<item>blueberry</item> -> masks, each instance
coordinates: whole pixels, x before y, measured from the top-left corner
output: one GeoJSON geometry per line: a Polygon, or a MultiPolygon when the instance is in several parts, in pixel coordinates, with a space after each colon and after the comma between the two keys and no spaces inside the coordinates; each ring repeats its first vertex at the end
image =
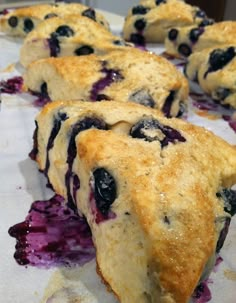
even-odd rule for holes
{"type": "Polygon", "coordinates": [[[75,51],[75,54],[78,56],[84,55],[88,55],[94,53],[94,49],[92,47],[88,46],[84,45],[86,46],[83,46],[79,48],[78,47],[75,51]]]}
{"type": "Polygon", "coordinates": [[[194,43],[198,41],[200,35],[202,35],[204,31],[202,28],[194,28],[190,31],[189,36],[190,41],[194,43]]]}
{"type": "Polygon", "coordinates": [[[8,20],[8,24],[13,28],[17,27],[18,23],[18,18],[15,16],[11,16],[8,20]]]}
{"type": "Polygon", "coordinates": [[[96,98],[96,101],[109,100],[107,101],[111,100],[111,98],[104,94],[98,94],[96,98]]]}
{"type": "Polygon", "coordinates": [[[225,212],[229,213],[232,217],[233,216],[236,214],[236,191],[231,189],[224,188],[219,192],[215,195],[219,198],[223,199],[224,203],[224,208],[225,212]]]}
{"type": "Polygon", "coordinates": [[[219,253],[221,249],[223,246],[225,240],[228,233],[229,228],[231,220],[232,219],[228,217],[224,219],[226,220],[225,221],[223,229],[221,230],[219,238],[217,242],[216,249],[216,253],[219,253]]]}
{"type": "Polygon", "coordinates": [[[231,90],[227,88],[218,88],[215,93],[216,96],[218,100],[223,100],[227,98],[231,93],[231,90]]]}
{"type": "Polygon", "coordinates": [[[28,33],[33,30],[34,26],[34,24],[32,20],[28,18],[24,20],[24,30],[27,34],[28,33]]]}
{"type": "Polygon", "coordinates": [[[180,44],[178,48],[178,52],[182,55],[186,57],[188,57],[192,52],[191,48],[187,44],[183,43],[181,44],[180,44]]]}
{"type": "Polygon", "coordinates": [[[140,5],[133,7],[132,12],[133,15],[139,15],[137,14],[144,15],[150,10],[150,9],[141,5],[140,5]]]}
{"type": "Polygon", "coordinates": [[[157,0],[155,1],[156,5],[160,5],[162,3],[166,3],[166,0],[157,0]]]}
{"type": "MultiPolygon", "coordinates": [[[[49,168],[50,164],[49,157],[49,152],[52,148],[54,144],[54,141],[59,132],[63,121],[67,120],[68,118],[69,117],[65,114],[67,113],[60,113],[54,118],[53,125],[48,141],[46,151],[47,149],[46,158],[45,168],[44,171],[45,175],[47,175],[49,168]]],[[[41,86],[42,87],[44,84],[41,86]]]]}
{"type": "Polygon", "coordinates": [[[138,31],[142,31],[145,27],[146,26],[146,22],[145,19],[139,19],[135,21],[134,26],[138,31]]]}
{"type": "Polygon", "coordinates": [[[144,46],[145,44],[145,39],[142,35],[137,33],[134,33],[130,35],[130,41],[137,45],[141,45],[144,46]]]}
{"type": "Polygon", "coordinates": [[[96,13],[94,9],[90,8],[86,9],[84,12],[83,10],[82,16],[88,17],[89,18],[95,21],[96,21],[96,13]]]}
{"type": "Polygon", "coordinates": [[[50,13],[46,15],[45,15],[44,19],[46,20],[47,19],[54,18],[52,17],[57,17],[58,15],[54,13],[50,13]]]}
{"type": "Polygon", "coordinates": [[[201,27],[203,27],[211,25],[215,22],[214,21],[213,19],[205,19],[198,25],[201,27]]]}
{"type": "Polygon", "coordinates": [[[206,13],[202,10],[198,9],[200,10],[197,10],[196,15],[196,17],[202,18],[206,18],[206,13]]]}
{"type": "Polygon", "coordinates": [[[166,146],[170,143],[181,142],[185,142],[186,140],[178,131],[168,126],[164,125],[161,124],[158,120],[151,118],[146,118],[138,122],[131,128],[130,133],[131,137],[135,138],[144,139],[144,140],[149,142],[158,141],[160,142],[162,148],[166,146]]]}
{"type": "Polygon", "coordinates": [[[47,87],[47,83],[45,81],[41,86],[41,88],[40,89],[42,98],[49,98],[48,93],[47,87]]]}
{"type": "Polygon", "coordinates": [[[108,212],[112,204],[115,200],[117,196],[116,182],[115,181],[113,177],[108,171],[103,168],[98,168],[93,172],[94,182],[95,192],[94,192],[97,209],[98,208],[102,214],[106,215],[108,212]]]}
{"type": "Polygon", "coordinates": [[[60,44],[56,33],[52,33],[49,39],[48,38],[48,43],[50,51],[50,56],[53,57],[57,57],[60,52],[60,44]]]}
{"type": "Polygon", "coordinates": [[[155,106],[155,102],[148,92],[146,90],[142,89],[132,94],[129,98],[129,100],[139,104],[141,104],[148,107],[154,108],[155,106]]]}
{"type": "Polygon", "coordinates": [[[164,103],[163,108],[162,106],[162,111],[165,115],[166,117],[170,117],[171,115],[171,108],[174,101],[176,92],[173,89],[169,94],[164,103]]]}
{"type": "Polygon", "coordinates": [[[235,49],[234,47],[230,47],[225,50],[219,49],[215,49],[215,50],[211,52],[209,60],[209,68],[208,72],[213,72],[223,68],[226,65],[236,56],[235,49]]]}
{"type": "Polygon", "coordinates": [[[60,36],[70,37],[74,35],[74,31],[68,26],[66,25],[62,25],[58,27],[55,32],[56,32],[57,35],[60,36]]]}
{"type": "Polygon", "coordinates": [[[178,30],[173,28],[174,29],[171,29],[168,33],[168,37],[170,41],[172,41],[176,40],[176,39],[178,35],[178,30]]]}

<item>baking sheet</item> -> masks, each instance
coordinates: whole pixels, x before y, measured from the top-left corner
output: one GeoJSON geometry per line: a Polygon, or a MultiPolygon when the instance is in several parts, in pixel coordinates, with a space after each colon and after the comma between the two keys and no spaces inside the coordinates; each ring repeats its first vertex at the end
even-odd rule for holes
{"type": "MultiPolygon", "coordinates": [[[[41,303],[45,292],[52,293],[64,285],[79,289],[83,296],[80,303],[116,303],[115,298],[106,291],[96,274],[94,261],[80,269],[70,269],[59,270],[54,268],[49,270],[20,266],[13,259],[15,240],[8,235],[9,227],[24,220],[32,202],[36,200],[50,198],[53,194],[46,186],[45,178],[38,171],[34,162],[29,159],[28,154],[32,146],[32,135],[34,127],[34,118],[39,109],[32,105],[32,97],[25,94],[18,95],[1,95],[2,101],[0,115],[0,179],[0,201],[1,205],[0,218],[0,301],[7,303],[41,303]]],[[[212,292],[212,303],[236,303],[236,217],[231,222],[230,230],[225,245],[221,252],[223,260],[216,271],[211,274],[209,286],[212,292]]],[[[0,70],[13,63],[18,63],[0,74],[0,80],[9,78],[22,72],[22,68],[18,62],[21,39],[14,39],[0,35],[0,70]]],[[[236,135],[227,122],[220,119],[210,119],[196,113],[196,109],[190,106],[188,120],[198,125],[206,127],[232,144],[236,145],[236,135]]],[[[163,46],[150,45],[149,49],[158,53],[163,51],[163,46]]]]}

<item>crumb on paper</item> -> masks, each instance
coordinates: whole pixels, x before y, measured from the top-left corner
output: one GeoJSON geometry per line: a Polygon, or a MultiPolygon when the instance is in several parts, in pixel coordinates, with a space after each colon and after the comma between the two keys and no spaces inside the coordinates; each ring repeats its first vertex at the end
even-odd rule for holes
{"type": "Polygon", "coordinates": [[[3,73],[8,72],[12,72],[16,69],[15,68],[16,63],[13,63],[9,65],[0,71],[1,72],[5,72],[3,73]]]}
{"type": "Polygon", "coordinates": [[[229,280],[234,281],[236,281],[236,272],[231,270],[225,270],[224,272],[224,276],[229,280]]]}
{"type": "Polygon", "coordinates": [[[221,116],[217,114],[208,113],[207,111],[200,110],[196,110],[195,113],[200,116],[206,118],[210,120],[216,120],[221,119],[221,116]]]}

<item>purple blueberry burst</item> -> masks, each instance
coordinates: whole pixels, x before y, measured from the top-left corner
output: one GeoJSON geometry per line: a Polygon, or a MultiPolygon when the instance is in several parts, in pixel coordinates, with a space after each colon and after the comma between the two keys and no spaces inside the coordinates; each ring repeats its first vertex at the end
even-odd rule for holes
{"type": "Polygon", "coordinates": [[[16,249],[14,257],[19,265],[28,265],[46,268],[57,266],[69,266],[82,265],[90,261],[95,258],[95,250],[93,245],[91,231],[85,219],[79,216],[71,209],[67,207],[65,201],[61,196],[56,195],[49,200],[43,201],[36,201],[32,204],[26,219],[22,222],[10,227],[9,234],[16,239],[16,249]]]}
{"type": "Polygon", "coordinates": [[[20,93],[22,92],[23,84],[23,78],[19,76],[15,76],[15,77],[5,80],[0,81],[0,93],[13,94],[20,93]]]}
{"type": "Polygon", "coordinates": [[[90,99],[93,101],[98,101],[98,96],[99,96],[101,91],[103,91],[106,87],[111,85],[112,83],[120,81],[124,79],[122,75],[119,70],[117,70],[111,69],[106,67],[107,63],[108,62],[102,62],[102,67],[101,72],[104,73],[104,77],[100,79],[95,83],[93,84],[92,89],[90,93],[90,99]]]}

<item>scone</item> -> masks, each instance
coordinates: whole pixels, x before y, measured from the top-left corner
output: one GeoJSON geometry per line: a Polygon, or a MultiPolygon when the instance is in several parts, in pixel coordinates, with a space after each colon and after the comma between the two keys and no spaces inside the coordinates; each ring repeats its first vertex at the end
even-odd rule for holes
{"type": "Polygon", "coordinates": [[[178,27],[195,24],[200,24],[203,26],[213,23],[213,20],[207,18],[205,13],[197,7],[192,6],[182,1],[176,0],[154,1],[151,0],[142,2],[140,5],[135,6],[129,11],[124,23],[123,30],[123,36],[125,40],[133,42],[133,43],[143,45],[147,42],[164,42],[164,40],[167,35],[168,30],[173,27],[178,27]]]}
{"type": "Polygon", "coordinates": [[[29,90],[37,93],[41,92],[45,94],[46,89],[51,100],[90,100],[94,101],[107,100],[129,101],[139,103],[151,107],[162,110],[166,116],[179,116],[183,111],[187,101],[188,91],[188,83],[184,76],[169,62],[165,59],[159,56],[130,47],[127,51],[115,51],[103,56],[97,56],[93,54],[89,56],[54,58],[42,59],[34,62],[29,65],[24,75],[24,84],[29,90]]]}
{"type": "Polygon", "coordinates": [[[0,20],[0,31],[4,32],[9,35],[16,36],[21,36],[23,37],[30,32],[40,23],[44,20],[50,18],[57,16],[62,17],[69,14],[80,14],[89,18],[101,24],[109,30],[109,25],[103,15],[95,11],[94,9],[78,3],[57,3],[55,4],[47,4],[30,6],[28,7],[15,9],[14,11],[10,12],[3,16],[0,20]]]}
{"type": "Polygon", "coordinates": [[[68,188],[81,214],[85,216],[91,228],[96,251],[98,272],[105,282],[118,298],[121,303],[148,303],[152,302],[171,303],[187,303],[197,285],[206,278],[215,262],[215,255],[220,249],[225,239],[226,227],[235,211],[235,206],[229,197],[235,193],[228,188],[236,181],[236,150],[228,144],[208,131],[178,119],[167,119],[150,109],[139,116],[137,105],[126,103],[110,103],[104,102],[96,103],[94,110],[86,102],[73,105],[71,111],[67,103],[54,103],[46,106],[37,118],[37,129],[35,140],[41,148],[36,151],[37,159],[47,156],[50,146],[49,167],[46,173],[54,189],[68,188]],[[116,110],[112,117],[110,111],[113,107],[116,110]]]}
{"type": "Polygon", "coordinates": [[[205,48],[216,47],[226,44],[236,44],[236,22],[232,21],[222,21],[206,27],[198,27],[194,26],[177,28],[173,28],[168,32],[168,36],[165,40],[165,44],[166,52],[176,57],[188,57],[192,53],[205,49],[205,48]]]}
{"type": "Polygon", "coordinates": [[[72,15],[68,15],[63,17],[56,17],[45,20],[37,26],[37,28],[31,31],[24,40],[23,45],[21,48],[20,57],[20,61],[25,68],[28,64],[42,58],[53,57],[74,56],[87,55],[93,53],[101,55],[117,49],[122,49],[132,45],[125,42],[120,38],[115,36],[101,25],[86,17],[76,14],[72,15]]]}
{"type": "Polygon", "coordinates": [[[188,78],[193,81],[197,81],[204,92],[208,94],[215,100],[219,102],[223,105],[229,105],[236,109],[236,84],[235,80],[236,70],[236,43],[233,45],[221,46],[213,48],[207,49],[194,53],[188,57],[188,61],[185,68],[185,73],[188,78]]]}

